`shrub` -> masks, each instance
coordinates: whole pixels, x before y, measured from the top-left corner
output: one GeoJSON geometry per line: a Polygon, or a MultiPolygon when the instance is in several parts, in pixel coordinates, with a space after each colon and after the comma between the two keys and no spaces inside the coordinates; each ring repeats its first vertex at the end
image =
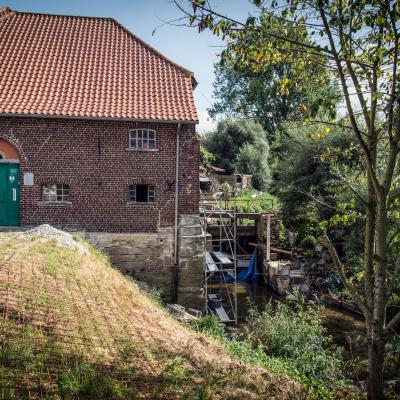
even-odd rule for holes
{"type": "Polygon", "coordinates": [[[300,302],[293,305],[282,303],[268,303],[263,313],[254,308],[249,311],[248,324],[250,333],[248,338],[254,346],[261,347],[265,353],[273,357],[277,357],[285,360],[303,376],[305,381],[314,386],[314,381],[329,387],[334,386],[344,379],[343,372],[344,362],[341,354],[342,350],[334,345],[332,337],[327,335],[326,330],[321,323],[321,309],[317,307],[305,307],[301,299],[300,302]]]}
{"type": "Polygon", "coordinates": [[[207,169],[211,167],[215,160],[215,155],[213,154],[209,151],[206,148],[202,143],[200,146],[200,159],[203,166],[203,167],[207,169]]]}
{"type": "Polygon", "coordinates": [[[305,249],[309,250],[314,249],[317,243],[317,242],[316,238],[312,235],[306,235],[301,242],[301,244],[305,249]]]}
{"type": "Polygon", "coordinates": [[[217,316],[210,314],[211,315],[206,315],[196,320],[192,321],[191,325],[193,329],[197,332],[205,333],[209,336],[217,339],[221,339],[225,338],[225,334],[224,327],[220,322],[217,316]]]}
{"type": "Polygon", "coordinates": [[[231,197],[234,191],[234,190],[231,185],[227,182],[224,182],[220,184],[218,190],[219,188],[219,191],[223,192],[224,198],[227,199],[231,197]]]}

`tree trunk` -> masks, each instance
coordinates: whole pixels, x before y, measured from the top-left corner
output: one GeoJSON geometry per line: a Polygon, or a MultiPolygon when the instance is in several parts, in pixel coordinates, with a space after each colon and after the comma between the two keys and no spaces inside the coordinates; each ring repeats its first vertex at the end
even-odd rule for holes
{"type": "Polygon", "coordinates": [[[376,221],[375,230],[374,279],[373,308],[372,319],[367,318],[368,354],[368,400],[384,400],[383,389],[383,368],[385,344],[384,337],[384,330],[386,314],[387,278],[387,223],[386,194],[383,189],[377,196],[376,221]]]}
{"type": "Polygon", "coordinates": [[[382,339],[375,340],[370,337],[368,347],[368,380],[367,384],[368,388],[368,400],[384,400],[383,389],[383,372],[384,352],[385,344],[382,339]]]}

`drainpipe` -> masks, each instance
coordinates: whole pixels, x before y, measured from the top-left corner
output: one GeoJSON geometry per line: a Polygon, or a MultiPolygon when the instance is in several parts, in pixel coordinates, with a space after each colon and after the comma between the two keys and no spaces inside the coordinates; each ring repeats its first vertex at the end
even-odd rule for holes
{"type": "MultiPolygon", "coordinates": [[[[176,155],[175,188],[175,230],[174,235],[175,233],[174,244],[175,246],[174,253],[175,258],[174,263],[177,268],[178,262],[178,223],[179,211],[178,213],[179,205],[179,151],[180,139],[181,123],[178,123],[176,135],[176,155]]],[[[176,281],[177,279],[177,272],[176,274],[176,281]]]]}

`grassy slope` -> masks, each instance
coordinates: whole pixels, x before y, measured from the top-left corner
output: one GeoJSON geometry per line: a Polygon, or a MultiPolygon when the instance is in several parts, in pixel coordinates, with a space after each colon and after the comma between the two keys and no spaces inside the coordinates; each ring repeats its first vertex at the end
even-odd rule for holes
{"type": "Polygon", "coordinates": [[[299,398],[299,386],[284,377],[280,377],[262,369],[244,365],[229,357],[220,346],[207,337],[190,330],[170,317],[116,270],[110,267],[106,259],[91,249],[90,255],[83,255],[44,239],[29,239],[13,235],[0,238],[0,398],[53,398],[134,399],[138,398],[193,399],[280,399],[299,398]]]}

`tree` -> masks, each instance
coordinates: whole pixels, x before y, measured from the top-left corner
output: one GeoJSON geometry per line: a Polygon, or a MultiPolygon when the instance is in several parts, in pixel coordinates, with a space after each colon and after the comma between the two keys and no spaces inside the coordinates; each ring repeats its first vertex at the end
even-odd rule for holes
{"type": "MultiPolygon", "coordinates": [[[[273,187],[282,205],[283,218],[286,226],[295,231],[299,243],[308,235],[316,236],[321,232],[320,221],[328,221],[340,211],[341,204],[352,202],[350,198],[343,198],[342,194],[348,194],[349,190],[346,186],[347,180],[336,172],[337,161],[343,166],[355,173],[361,169],[358,154],[353,144],[351,135],[348,131],[336,127],[332,129],[320,124],[301,126],[295,123],[285,124],[285,131],[290,132],[290,137],[285,133],[280,135],[278,140],[282,151],[273,172],[274,176],[273,187]]],[[[347,215],[348,206],[345,210],[347,215]]]]}
{"type": "Polygon", "coordinates": [[[204,145],[205,144],[201,143],[200,148],[200,159],[203,166],[203,167],[207,169],[211,167],[215,160],[215,155],[210,152],[207,149],[204,145]]]}
{"type": "MultiPolygon", "coordinates": [[[[396,176],[399,161],[400,141],[399,49],[400,41],[399,24],[400,6],[398,1],[382,0],[294,0],[284,3],[273,0],[252,0],[258,12],[241,22],[217,12],[204,0],[187,0],[180,3],[176,0],[176,4],[188,16],[190,24],[197,26],[200,31],[208,29],[225,39],[227,45],[220,56],[234,65],[245,66],[258,70],[277,62],[291,63],[294,79],[300,87],[309,77],[309,66],[317,64],[339,83],[345,109],[343,118],[325,121],[327,125],[336,124],[351,131],[365,164],[367,192],[354,195],[363,199],[365,214],[363,261],[364,283],[361,288],[355,286],[347,279],[346,268],[332,243],[326,235],[320,240],[329,250],[343,284],[362,310],[366,321],[368,345],[368,399],[383,399],[383,363],[385,343],[393,328],[400,320],[400,312],[390,321],[386,321],[386,309],[396,277],[400,269],[400,255],[396,246],[399,239],[398,231],[394,236],[389,234],[389,208],[393,203],[393,191],[399,188],[399,180],[396,176]],[[294,34],[281,25],[281,20],[296,28],[294,34]]],[[[280,81],[281,90],[285,90],[289,82],[289,78],[280,81]]],[[[322,84],[327,82],[322,73],[318,74],[322,84]]]]}
{"type": "Polygon", "coordinates": [[[249,118],[259,121],[266,131],[269,142],[274,142],[277,130],[282,127],[282,123],[300,118],[306,111],[300,106],[306,103],[314,116],[318,111],[335,112],[337,92],[334,85],[330,82],[323,86],[313,85],[314,81],[309,82],[309,89],[299,88],[295,81],[290,80],[286,89],[282,91],[280,81],[292,75],[291,64],[279,63],[258,71],[254,71],[250,68],[236,68],[228,62],[215,64],[215,76],[213,96],[214,100],[213,105],[208,110],[210,115],[215,118],[219,115],[227,115],[238,118],[249,118]]]}
{"type": "Polygon", "coordinates": [[[266,132],[260,124],[254,121],[246,119],[235,119],[227,118],[218,122],[216,130],[206,134],[204,138],[204,145],[215,157],[215,161],[218,166],[226,169],[228,173],[252,174],[254,187],[260,190],[266,190],[270,177],[268,164],[269,146],[266,137],[266,132]]]}
{"type": "Polygon", "coordinates": [[[267,190],[270,179],[270,173],[268,161],[268,155],[269,149],[266,143],[261,142],[259,145],[246,143],[241,147],[235,159],[234,166],[239,173],[252,175],[252,183],[254,188],[265,191],[267,190]]]}

